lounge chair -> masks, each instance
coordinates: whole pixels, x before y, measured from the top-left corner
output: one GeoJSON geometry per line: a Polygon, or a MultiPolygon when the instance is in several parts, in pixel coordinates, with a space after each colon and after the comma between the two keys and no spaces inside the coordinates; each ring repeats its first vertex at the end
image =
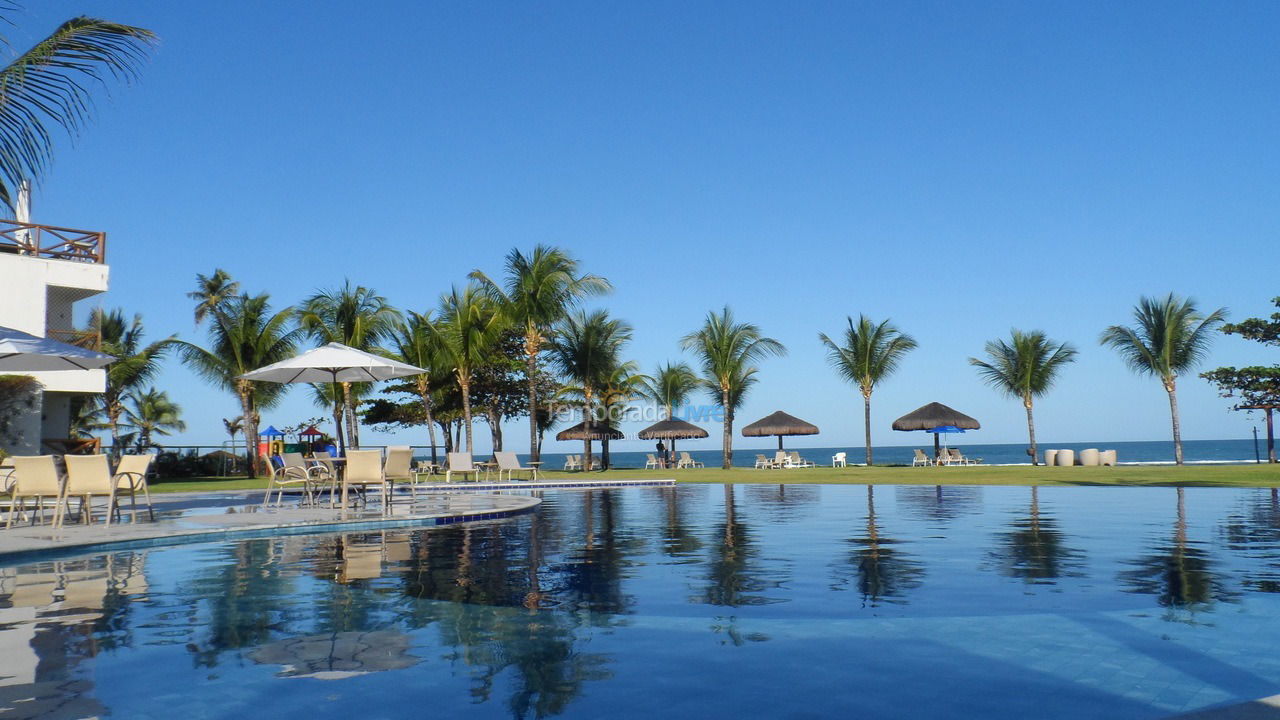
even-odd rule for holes
{"type": "Polygon", "coordinates": [[[32,522],[42,515],[45,497],[54,501],[54,517],[52,521],[56,523],[59,519],[59,510],[62,497],[62,486],[52,454],[42,456],[15,456],[11,458],[13,462],[13,481],[10,490],[10,511],[6,527],[12,526],[16,510],[20,508],[25,516],[26,498],[36,499],[36,508],[32,517],[32,522]]]}
{"type": "Polygon", "coordinates": [[[452,452],[447,455],[448,463],[446,473],[446,482],[452,482],[451,477],[455,473],[463,475],[471,474],[474,479],[478,480],[478,469],[474,466],[472,456],[467,453],[456,453],[452,452]]]}
{"type": "Polygon", "coordinates": [[[796,468],[803,468],[816,467],[816,464],[801,457],[797,451],[789,451],[787,467],[796,468]]]}
{"type": "Polygon", "coordinates": [[[530,480],[536,479],[536,469],[531,467],[525,467],[521,465],[515,453],[507,451],[493,453],[498,467],[499,481],[502,482],[502,478],[504,471],[507,475],[507,481],[514,481],[514,472],[522,472],[529,473],[530,480]]]}
{"type": "MultiPolygon", "coordinates": [[[[299,464],[290,465],[287,460],[281,459],[279,466],[268,456],[264,453],[260,457],[270,473],[267,491],[263,503],[264,508],[269,507],[272,493],[276,492],[276,507],[282,505],[283,491],[286,487],[302,486],[306,502],[310,503],[312,499],[312,491],[313,483],[312,478],[305,465],[305,461],[299,464]]],[[[301,458],[301,453],[290,453],[289,455],[297,455],[301,458]]]]}
{"type": "Polygon", "coordinates": [[[565,463],[564,470],[568,470],[575,469],[582,470],[581,456],[577,455],[567,455],[565,463]]]}
{"type": "Polygon", "coordinates": [[[393,483],[397,481],[403,482],[409,485],[411,493],[411,502],[416,499],[416,476],[412,470],[412,449],[408,446],[393,446],[388,448],[386,460],[384,466],[384,476],[388,482],[393,483]]]}
{"type": "Polygon", "coordinates": [[[118,464],[113,479],[117,488],[117,504],[121,495],[126,491],[130,494],[131,506],[131,511],[136,511],[136,491],[142,489],[151,521],[155,519],[153,506],[149,494],[147,475],[155,458],[155,454],[132,454],[122,456],[118,464]]]}
{"type": "Polygon", "coordinates": [[[918,466],[931,466],[935,464],[933,459],[929,458],[921,449],[915,449],[912,464],[913,467],[918,466]]]}
{"type": "Polygon", "coordinates": [[[661,463],[654,454],[650,453],[646,455],[646,460],[645,469],[658,469],[661,467],[661,463]]]}
{"type": "Polygon", "coordinates": [[[110,526],[112,518],[118,511],[116,493],[118,487],[111,474],[108,459],[104,453],[94,455],[64,455],[67,472],[67,479],[63,491],[63,500],[55,517],[54,526],[61,525],[69,511],[72,498],[78,498],[80,501],[79,518],[87,524],[92,524],[92,498],[96,496],[108,498],[105,523],[110,526]]]}
{"type": "Polygon", "coordinates": [[[842,451],[835,454],[832,458],[832,468],[841,467],[847,467],[847,453],[842,451]]]}
{"type": "Polygon", "coordinates": [[[689,452],[685,451],[680,451],[680,458],[677,464],[677,468],[701,468],[705,467],[705,464],[692,458],[689,452]]]}
{"type": "Polygon", "coordinates": [[[337,492],[338,472],[332,456],[327,450],[314,452],[307,470],[313,479],[313,485],[318,498],[323,486],[327,485],[330,496],[330,506],[333,506],[337,492]]]}
{"type": "Polygon", "coordinates": [[[775,452],[773,463],[773,468],[784,468],[788,467],[789,457],[786,451],[779,450],[775,452]]]}
{"type": "Polygon", "coordinates": [[[944,460],[944,464],[949,465],[972,465],[981,463],[981,458],[973,459],[965,457],[958,448],[948,448],[944,460]]]}
{"type": "Polygon", "coordinates": [[[382,511],[384,515],[390,515],[391,499],[394,488],[394,481],[386,476],[383,466],[382,452],[378,450],[347,450],[347,465],[342,481],[342,504],[345,509],[347,505],[349,488],[356,488],[359,500],[368,505],[367,491],[372,487],[378,487],[382,492],[382,511]]]}
{"type": "Polygon", "coordinates": [[[763,454],[757,453],[754,467],[757,469],[772,469],[776,467],[773,461],[763,454]]]}

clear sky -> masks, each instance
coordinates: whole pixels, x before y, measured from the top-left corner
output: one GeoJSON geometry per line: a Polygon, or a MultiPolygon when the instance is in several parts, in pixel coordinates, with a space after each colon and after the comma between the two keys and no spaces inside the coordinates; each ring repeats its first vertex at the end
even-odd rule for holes
{"type": "MultiPolygon", "coordinates": [[[[509,248],[559,243],[618,287],[602,304],[637,328],[628,354],[646,368],[681,355],[676,340],[725,303],[789,347],[789,358],[766,361],[741,423],[780,408],[818,424],[824,432],[797,445],[861,446],[861,399],[828,369],[816,334],[838,332],[847,314],[891,318],[921,346],[874,395],[874,442],[901,445],[917,439],[888,429],[893,418],[933,400],[979,417],[985,428],[968,442],[1024,442],[1025,418],[1019,404],[985,388],[965,360],[1014,326],[1076,343],[1081,356],[1036,408],[1041,442],[1167,439],[1168,402],[1157,381],[1132,375],[1096,338],[1105,326],[1126,321],[1138,296],[1176,291],[1240,318],[1269,312],[1277,284],[1280,7],[1273,3],[650,3],[188,2],[79,0],[34,3],[6,33],[18,49],[72,15],[83,13],[149,27],[164,43],[138,83],[101,97],[98,120],[74,146],[66,144],[35,199],[34,221],[107,231],[112,290],[101,302],[142,313],[150,334],[196,338],[187,293],[197,273],[225,267],[250,291],[268,291],[281,307],[348,278],[384,293],[397,307],[424,310],[475,267],[495,274],[509,248]]],[[[174,360],[157,383],[184,407],[189,431],[177,441],[222,441],[221,419],[239,414],[233,397],[202,384],[174,360]]],[[[1180,385],[1185,438],[1246,438],[1252,421],[1192,376],[1180,385]]],[[[1276,352],[1223,336],[1206,367],[1277,362],[1276,352]]],[[[263,421],[283,426],[325,413],[300,389],[263,421]]],[[[506,436],[523,452],[523,419],[506,436]]],[[[616,449],[648,449],[649,442],[626,441],[616,449]]],[[[425,443],[421,430],[395,439],[425,443]]],[[[391,439],[365,430],[366,442],[391,439]]]]}

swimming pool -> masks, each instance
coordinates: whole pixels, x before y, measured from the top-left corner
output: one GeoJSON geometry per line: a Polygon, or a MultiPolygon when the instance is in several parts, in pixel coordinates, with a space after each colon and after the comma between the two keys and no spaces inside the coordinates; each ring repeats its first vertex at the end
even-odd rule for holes
{"type": "Polygon", "coordinates": [[[1269,490],[1212,489],[746,485],[685,485],[673,488],[548,492],[538,512],[504,521],[429,529],[285,537],[126,551],[0,569],[0,717],[228,718],[233,717],[654,717],[1046,717],[1149,718],[1280,693],[1280,500],[1269,490]]]}

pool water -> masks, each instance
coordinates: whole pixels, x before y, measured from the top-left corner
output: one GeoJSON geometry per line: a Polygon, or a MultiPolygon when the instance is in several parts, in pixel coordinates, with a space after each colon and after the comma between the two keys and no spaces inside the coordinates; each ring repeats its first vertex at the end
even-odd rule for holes
{"type": "Polygon", "coordinates": [[[1280,693],[1280,498],[1266,489],[934,487],[913,486],[685,485],[672,488],[548,492],[537,512],[500,522],[415,530],[298,536],[128,551],[0,569],[0,718],[189,718],[614,717],[1153,718],[1280,693]]]}

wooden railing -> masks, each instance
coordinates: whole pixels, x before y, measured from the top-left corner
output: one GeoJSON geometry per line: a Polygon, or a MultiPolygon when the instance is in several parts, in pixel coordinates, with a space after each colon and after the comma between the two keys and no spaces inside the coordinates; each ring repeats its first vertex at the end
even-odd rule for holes
{"type": "Polygon", "coordinates": [[[12,220],[0,220],[0,252],[5,252],[51,259],[58,259],[94,263],[104,263],[106,236],[104,232],[91,231],[28,223],[22,223],[12,220]]]}
{"type": "Polygon", "coordinates": [[[47,337],[65,343],[93,351],[100,351],[101,345],[101,337],[98,333],[91,330],[51,330],[46,331],[47,337]]]}

